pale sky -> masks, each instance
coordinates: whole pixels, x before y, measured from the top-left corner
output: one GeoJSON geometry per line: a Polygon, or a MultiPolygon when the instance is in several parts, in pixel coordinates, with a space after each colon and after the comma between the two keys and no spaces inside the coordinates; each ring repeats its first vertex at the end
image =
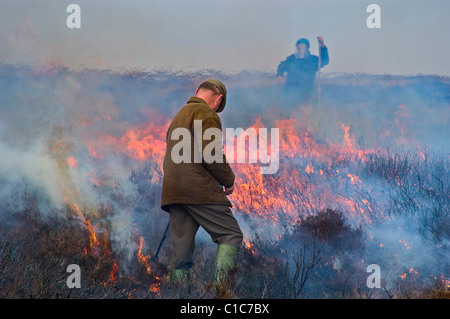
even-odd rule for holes
{"type": "Polygon", "coordinates": [[[54,66],[64,66],[74,70],[85,68],[147,71],[168,69],[176,71],[185,71],[209,69],[231,72],[246,70],[257,70],[275,72],[278,63],[294,51],[294,44],[300,37],[307,37],[311,43],[311,54],[317,54],[317,35],[323,36],[330,53],[330,65],[322,70],[326,73],[339,72],[406,75],[417,74],[433,74],[450,76],[450,43],[448,35],[450,28],[450,1],[446,0],[339,0],[231,0],[225,1],[185,0],[0,0],[0,64],[24,64],[39,68],[54,66]],[[366,9],[373,2],[381,7],[381,29],[369,29],[366,24],[367,14],[366,9]],[[78,4],[81,9],[81,29],[67,29],[66,20],[70,14],[65,11],[70,3],[78,4]]]}

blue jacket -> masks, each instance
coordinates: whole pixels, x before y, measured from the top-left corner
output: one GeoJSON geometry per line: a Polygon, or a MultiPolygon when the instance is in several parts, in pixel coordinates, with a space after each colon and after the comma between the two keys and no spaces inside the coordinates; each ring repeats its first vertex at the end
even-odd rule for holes
{"type": "MultiPolygon", "coordinates": [[[[292,54],[279,64],[277,71],[277,76],[282,76],[287,73],[285,85],[287,88],[296,89],[300,89],[301,91],[313,93],[314,88],[315,78],[317,73],[319,60],[318,56],[310,55],[306,58],[296,58],[295,54],[292,54]]],[[[320,48],[321,62],[321,68],[329,64],[329,58],[327,46],[323,46],[320,48]]]]}

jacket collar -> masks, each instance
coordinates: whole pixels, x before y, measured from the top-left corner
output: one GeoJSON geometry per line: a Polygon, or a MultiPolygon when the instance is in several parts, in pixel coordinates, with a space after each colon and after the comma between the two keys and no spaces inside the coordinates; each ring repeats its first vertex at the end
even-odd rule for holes
{"type": "Polygon", "coordinates": [[[189,104],[190,103],[200,103],[207,104],[206,101],[205,101],[202,99],[198,97],[194,96],[190,98],[187,103],[189,104]]]}

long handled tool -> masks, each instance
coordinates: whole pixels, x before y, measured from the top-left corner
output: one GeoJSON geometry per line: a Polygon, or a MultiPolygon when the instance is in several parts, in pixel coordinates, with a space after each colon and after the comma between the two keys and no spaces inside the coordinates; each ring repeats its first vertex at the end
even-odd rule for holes
{"type": "Polygon", "coordinates": [[[321,49],[320,42],[319,40],[319,44],[318,61],[318,69],[316,77],[317,81],[317,89],[318,99],[318,103],[320,106],[321,94],[320,77],[321,63],[321,49]]]}
{"type": "Polygon", "coordinates": [[[151,260],[155,260],[157,259],[161,248],[163,243],[164,243],[165,239],[166,239],[170,224],[170,220],[167,225],[162,238],[160,242],[156,252],[154,256],[149,259],[151,260]]]}

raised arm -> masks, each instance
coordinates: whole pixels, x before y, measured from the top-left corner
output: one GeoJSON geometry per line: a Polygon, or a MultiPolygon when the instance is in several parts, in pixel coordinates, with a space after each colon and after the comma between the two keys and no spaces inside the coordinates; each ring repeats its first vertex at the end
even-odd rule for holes
{"type": "Polygon", "coordinates": [[[319,43],[320,53],[319,51],[321,62],[321,68],[322,68],[329,64],[329,55],[328,50],[324,43],[324,40],[322,36],[318,36],[317,38],[319,43]]]}

